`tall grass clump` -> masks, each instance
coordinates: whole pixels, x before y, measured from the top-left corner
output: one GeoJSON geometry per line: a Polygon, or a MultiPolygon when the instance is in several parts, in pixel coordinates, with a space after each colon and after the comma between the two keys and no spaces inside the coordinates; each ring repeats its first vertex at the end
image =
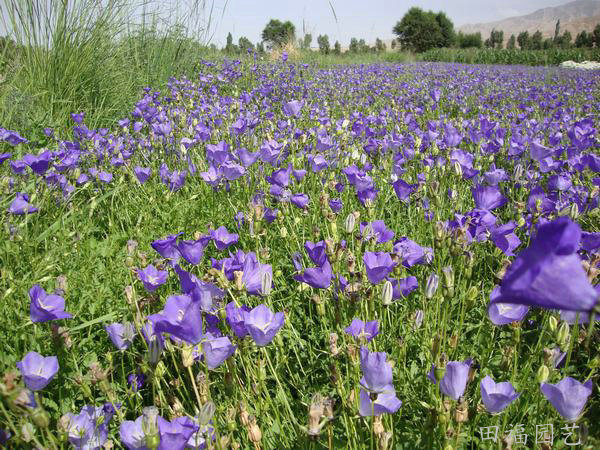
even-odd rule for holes
{"type": "MultiPolygon", "coordinates": [[[[203,49],[199,41],[207,37],[206,23],[197,21],[192,25],[199,28],[191,30],[190,24],[179,19],[161,20],[160,14],[167,15],[165,8],[153,8],[152,1],[139,4],[126,0],[84,0],[73,2],[35,0],[24,2],[17,0],[7,0],[0,8],[8,39],[14,41],[17,51],[5,46],[8,50],[1,53],[4,83],[0,85],[0,120],[3,126],[38,132],[44,127],[66,128],[71,112],[86,111],[87,121],[91,126],[107,126],[129,110],[141,88],[149,84],[159,87],[171,76],[191,73],[195,62],[194,56],[203,49]],[[193,33],[196,39],[189,37],[193,33]]],[[[204,2],[195,0],[187,7],[198,18],[204,10],[204,2]]],[[[168,5],[174,10],[179,5],[168,5]]]]}

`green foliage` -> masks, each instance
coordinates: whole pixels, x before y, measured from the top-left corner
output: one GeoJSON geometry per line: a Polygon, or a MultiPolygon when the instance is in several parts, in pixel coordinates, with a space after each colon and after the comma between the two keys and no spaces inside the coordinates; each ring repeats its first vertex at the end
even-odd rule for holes
{"type": "Polygon", "coordinates": [[[375,47],[375,51],[378,52],[385,52],[386,50],[386,46],[384,42],[379,38],[376,38],[375,47]]]}
{"type": "Polygon", "coordinates": [[[342,54],[341,53],[341,44],[336,39],[333,50],[333,54],[338,55],[342,54]]]}
{"type": "Polygon", "coordinates": [[[516,47],[516,38],[514,34],[512,34],[507,42],[506,48],[510,50],[514,50],[516,47]]]}
{"type": "Polygon", "coordinates": [[[555,48],[544,50],[491,49],[487,48],[479,49],[454,49],[444,48],[442,49],[432,49],[420,55],[420,59],[424,61],[437,61],[461,63],[476,64],[505,64],[528,65],[534,66],[541,65],[557,65],[565,61],[570,60],[580,62],[588,60],[595,61],[600,61],[600,49],[563,49],[555,48]]]}
{"type": "Polygon", "coordinates": [[[466,33],[458,32],[456,39],[457,46],[460,48],[481,48],[483,44],[482,37],[480,32],[472,33],[466,33]]]}
{"type": "Polygon", "coordinates": [[[319,35],[317,39],[317,41],[319,48],[320,53],[327,54],[329,54],[330,50],[330,46],[329,39],[327,35],[319,35]]]}
{"type": "Polygon", "coordinates": [[[243,36],[241,37],[240,37],[238,41],[238,46],[241,53],[245,52],[249,49],[254,51],[254,44],[247,38],[243,36]]]}
{"type": "Polygon", "coordinates": [[[284,45],[295,40],[295,26],[289,21],[282,22],[276,19],[271,19],[265,27],[262,33],[262,40],[268,44],[272,48],[285,46],[284,45]]]}
{"type": "Polygon", "coordinates": [[[301,41],[301,48],[306,49],[310,49],[312,41],[312,35],[309,33],[308,33],[304,35],[302,40],[301,41]]]}
{"type": "Polygon", "coordinates": [[[528,31],[524,31],[519,33],[517,37],[517,41],[521,50],[529,50],[531,47],[531,39],[528,31]]]}
{"type": "Polygon", "coordinates": [[[587,31],[583,30],[577,35],[577,36],[574,43],[575,47],[579,48],[583,48],[585,47],[589,48],[593,47],[594,41],[594,37],[592,33],[588,33],[587,31]]]}
{"type": "Polygon", "coordinates": [[[422,52],[435,47],[449,47],[453,45],[455,40],[454,27],[451,21],[443,12],[435,13],[431,11],[426,12],[419,8],[413,7],[407,12],[399,22],[394,26],[393,31],[402,48],[417,52],[422,52]]]}

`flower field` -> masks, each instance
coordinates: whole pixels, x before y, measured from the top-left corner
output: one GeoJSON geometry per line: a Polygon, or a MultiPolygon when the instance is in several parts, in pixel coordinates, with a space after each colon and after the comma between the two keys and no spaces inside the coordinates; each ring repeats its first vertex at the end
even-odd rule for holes
{"type": "Polygon", "coordinates": [[[281,61],[203,61],[195,78],[172,78],[163,92],[144,89],[128,117],[115,117],[112,128],[88,129],[85,110],[72,113],[72,130],[44,129],[43,138],[34,140],[16,130],[0,129],[1,297],[4,319],[0,325],[0,444],[10,448],[247,449],[321,449],[598,448],[600,444],[600,403],[597,389],[600,337],[594,325],[600,309],[600,164],[598,132],[600,101],[597,73],[551,68],[512,66],[472,66],[439,63],[318,66],[288,61],[285,52],[281,61]]]}

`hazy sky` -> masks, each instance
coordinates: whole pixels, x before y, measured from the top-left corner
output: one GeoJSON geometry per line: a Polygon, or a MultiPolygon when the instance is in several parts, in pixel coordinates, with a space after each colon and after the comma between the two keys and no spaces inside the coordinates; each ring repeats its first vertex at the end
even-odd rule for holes
{"type": "Polygon", "coordinates": [[[219,46],[224,45],[227,33],[231,31],[236,43],[240,36],[245,36],[254,42],[259,41],[262,30],[270,18],[292,21],[296,27],[296,36],[302,36],[303,22],[307,33],[312,33],[315,46],[317,34],[328,34],[332,45],[337,39],[345,47],[352,37],[363,38],[371,44],[376,38],[389,39],[393,37],[391,29],[410,7],[415,6],[436,11],[445,10],[456,26],[469,23],[494,21],[512,16],[527,14],[544,7],[567,3],[569,0],[433,0],[415,1],[371,0],[330,0],[337,16],[337,24],[328,0],[231,0],[225,5],[225,0],[214,0],[213,20],[218,24],[215,28],[213,42],[219,46]]]}

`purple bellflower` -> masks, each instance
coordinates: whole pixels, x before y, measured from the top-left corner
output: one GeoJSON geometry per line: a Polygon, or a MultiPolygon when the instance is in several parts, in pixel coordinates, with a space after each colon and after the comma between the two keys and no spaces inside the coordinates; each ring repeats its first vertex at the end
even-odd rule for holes
{"type": "Polygon", "coordinates": [[[154,292],[157,288],[165,283],[167,279],[168,275],[167,271],[158,270],[154,265],[150,265],[143,269],[137,269],[137,273],[139,278],[142,282],[146,290],[150,292],[154,292]]]}
{"type": "Polygon", "coordinates": [[[65,301],[63,297],[55,294],[48,294],[38,285],[34,285],[29,292],[29,296],[31,301],[30,306],[30,317],[33,322],[44,322],[68,318],[72,318],[72,315],[64,311],[65,305],[65,301]]]}
{"type": "Polygon", "coordinates": [[[592,380],[582,383],[570,377],[567,377],[556,384],[542,383],[540,388],[542,393],[550,402],[563,418],[569,421],[575,421],[580,415],[584,408],[588,398],[592,392],[592,380]]]}
{"type": "Polygon", "coordinates": [[[106,326],[105,329],[114,345],[121,351],[123,351],[130,347],[135,337],[135,329],[133,324],[129,322],[124,323],[114,323],[106,326]]]}
{"type": "Polygon", "coordinates": [[[266,305],[261,304],[245,314],[245,325],[248,332],[258,346],[265,346],[273,340],[276,334],[283,325],[285,317],[283,312],[273,313],[266,305]]]}
{"type": "Polygon", "coordinates": [[[400,408],[402,403],[396,396],[392,378],[392,366],[386,361],[387,355],[383,352],[371,352],[365,347],[361,347],[360,352],[360,361],[363,377],[360,381],[360,399],[359,412],[361,416],[376,416],[386,413],[393,414],[400,408]]]}
{"type": "Polygon", "coordinates": [[[528,248],[520,252],[507,271],[502,282],[499,295],[494,298],[491,303],[509,303],[534,306],[550,309],[589,311],[598,303],[599,294],[589,282],[577,251],[580,245],[581,233],[579,226],[567,217],[562,217],[539,226],[537,234],[528,248]]]}
{"type": "Polygon", "coordinates": [[[37,391],[42,389],[50,383],[57,373],[59,368],[58,360],[56,356],[45,357],[36,352],[33,351],[26,354],[24,358],[16,364],[23,377],[26,387],[34,391],[37,391]]]}
{"type": "Polygon", "coordinates": [[[504,410],[507,406],[519,397],[521,393],[517,393],[510,382],[504,382],[496,383],[491,377],[487,376],[480,382],[480,387],[482,400],[486,408],[490,413],[495,414],[499,413],[504,410]]]}
{"type": "Polygon", "coordinates": [[[364,322],[356,317],[351,323],[344,331],[348,334],[358,339],[359,340],[366,339],[367,342],[371,341],[373,338],[379,334],[379,323],[377,320],[366,322],[364,322]]]}

